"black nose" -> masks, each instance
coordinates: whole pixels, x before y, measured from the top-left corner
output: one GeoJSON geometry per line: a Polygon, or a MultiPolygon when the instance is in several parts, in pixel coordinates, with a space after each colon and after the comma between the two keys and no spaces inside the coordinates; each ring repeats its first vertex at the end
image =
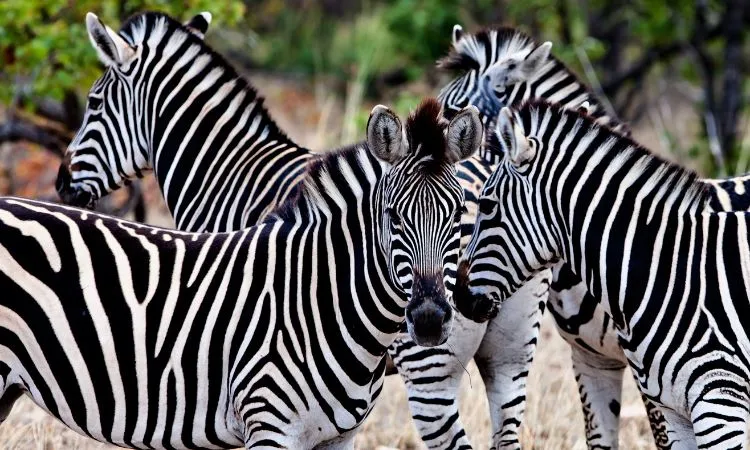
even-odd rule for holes
{"type": "Polygon", "coordinates": [[[469,263],[465,261],[461,261],[458,270],[456,287],[454,291],[454,299],[457,310],[464,316],[475,322],[482,323],[494,318],[498,312],[497,304],[500,299],[486,296],[473,294],[468,286],[469,263]]]}
{"type": "Polygon", "coordinates": [[[62,198],[64,192],[70,190],[71,175],[65,163],[61,163],[59,168],[55,186],[58,193],[62,198]]]}
{"type": "Polygon", "coordinates": [[[435,270],[433,274],[423,275],[416,270],[414,274],[411,299],[406,309],[407,324],[410,328],[411,335],[417,344],[425,346],[431,346],[440,345],[447,339],[453,312],[448,302],[443,281],[442,270],[435,270]]]}
{"type": "Polygon", "coordinates": [[[71,187],[71,175],[65,163],[62,163],[59,168],[55,186],[61,201],[66,204],[78,207],[93,209],[95,205],[95,202],[92,194],[85,190],[71,187]]]}
{"type": "Polygon", "coordinates": [[[407,309],[407,319],[412,325],[412,334],[417,344],[424,346],[434,346],[442,344],[447,338],[446,327],[452,319],[452,311],[446,300],[441,302],[425,301],[415,308],[407,309]]]}

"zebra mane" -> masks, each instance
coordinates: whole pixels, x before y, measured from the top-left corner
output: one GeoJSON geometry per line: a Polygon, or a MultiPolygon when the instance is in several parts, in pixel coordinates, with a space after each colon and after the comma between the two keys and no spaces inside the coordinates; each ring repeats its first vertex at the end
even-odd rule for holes
{"type": "Polygon", "coordinates": [[[447,55],[439,60],[437,66],[442,69],[452,71],[484,70],[492,61],[496,61],[500,55],[510,54],[526,50],[530,51],[538,45],[530,36],[519,30],[509,27],[489,27],[474,33],[464,33],[458,41],[452,45],[447,55]],[[494,54],[490,55],[490,49],[494,49],[494,54]],[[491,61],[487,60],[489,55],[491,61]]]}
{"type": "Polygon", "coordinates": [[[427,173],[439,171],[441,166],[445,164],[447,153],[447,145],[445,133],[448,123],[441,115],[441,105],[434,97],[423,100],[414,112],[408,117],[405,129],[410,150],[419,152],[414,157],[423,158],[423,163],[419,165],[419,169],[427,173]]]}
{"type": "Polygon", "coordinates": [[[247,100],[255,102],[257,108],[261,115],[270,134],[291,143],[291,140],[272,118],[264,104],[264,98],[260,96],[255,88],[245,77],[241,76],[233,66],[221,54],[217,52],[180,22],[168,15],[163,13],[150,11],[135,14],[129,18],[122,24],[119,34],[132,46],[140,44],[148,40],[152,32],[158,28],[164,27],[163,36],[166,40],[178,37],[180,41],[187,42],[200,49],[196,56],[205,55],[210,56],[211,64],[222,69],[227,75],[236,80],[237,84],[247,93],[247,100]]]}
{"type": "Polygon", "coordinates": [[[351,184],[343,171],[344,163],[353,169],[364,166],[364,162],[369,161],[377,169],[379,163],[369,150],[366,143],[363,142],[347,146],[318,155],[308,162],[305,171],[304,177],[294,192],[269,215],[265,221],[271,221],[279,219],[293,222],[300,207],[308,203],[317,206],[322,206],[328,197],[341,195],[334,192],[340,186],[351,193],[351,184]]]}
{"type": "Polygon", "coordinates": [[[597,121],[595,117],[582,110],[573,110],[558,104],[548,102],[542,99],[534,99],[523,103],[515,112],[516,117],[523,126],[524,131],[527,135],[534,126],[534,120],[539,125],[547,113],[551,114],[550,125],[555,123],[581,120],[581,127],[587,131],[597,131],[604,134],[603,143],[612,138],[618,143],[610,148],[609,153],[614,152],[623,157],[631,156],[646,157],[647,163],[643,169],[656,167],[662,175],[661,180],[671,179],[671,191],[676,192],[683,191],[685,200],[690,202],[695,201],[702,205],[707,204],[710,196],[710,192],[706,185],[694,171],[660,157],[636,141],[630,136],[597,121]]]}

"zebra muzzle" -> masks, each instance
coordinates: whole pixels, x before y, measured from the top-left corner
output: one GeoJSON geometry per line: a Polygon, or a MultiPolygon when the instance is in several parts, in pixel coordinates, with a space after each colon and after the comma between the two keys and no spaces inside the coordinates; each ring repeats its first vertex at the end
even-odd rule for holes
{"type": "Polygon", "coordinates": [[[465,260],[460,262],[457,277],[457,283],[454,295],[455,306],[459,313],[473,321],[479,323],[484,323],[498,315],[500,299],[498,294],[492,293],[485,295],[474,292],[469,286],[469,270],[470,264],[465,260]]]}
{"type": "Polygon", "coordinates": [[[415,272],[413,281],[411,298],[406,308],[406,316],[407,328],[413,340],[419,345],[430,347],[440,345],[448,339],[452,325],[453,313],[446,294],[441,273],[425,276],[415,272]]]}
{"type": "Polygon", "coordinates": [[[92,193],[80,188],[74,188],[71,186],[72,178],[69,170],[66,164],[62,163],[59,168],[55,186],[59,196],[62,202],[68,205],[85,208],[92,209],[96,206],[96,201],[92,193]]]}

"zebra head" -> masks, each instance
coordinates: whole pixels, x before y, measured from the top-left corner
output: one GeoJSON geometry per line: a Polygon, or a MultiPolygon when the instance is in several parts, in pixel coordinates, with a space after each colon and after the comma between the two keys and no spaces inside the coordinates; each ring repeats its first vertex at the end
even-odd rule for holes
{"type": "Polygon", "coordinates": [[[438,61],[438,67],[459,73],[459,77],[450,82],[440,93],[438,97],[443,106],[446,117],[451,117],[458,111],[468,105],[474,105],[480,110],[485,128],[489,126],[503,106],[508,106],[510,92],[515,84],[528,80],[540,70],[547,62],[552,44],[548,41],[538,46],[528,35],[511,28],[487,29],[474,34],[464,33],[461,25],[454,25],[451,50],[447,56],[438,61]]]}
{"type": "Polygon", "coordinates": [[[457,309],[467,317],[480,322],[488,320],[496,314],[501,303],[532,276],[557,262],[563,249],[562,231],[555,226],[552,217],[559,214],[542,201],[544,194],[552,188],[544,184],[550,176],[543,163],[552,152],[547,151],[540,137],[544,130],[539,130],[539,110],[531,106],[523,107],[524,118],[523,122],[518,112],[512,113],[509,108],[502,108],[494,131],[505,156],[485,184],[479,202],[479,210],[473,234],[460,262],[456,298],[457,309]]]}
{"type": "MultiPolygon", "coordinates": [[[[68,148],[58,172],[56,188],[62,200],[66,203],[81,207],[93,208],[98,199],[127,183],[131,179],[142,176],[145,171],[150,170],[149,144],[152,137],[147,118],[150,113],[144,110],[149,93],[150,79],[142,74],[148,58],[148,51],[144,50],[145,44],[133,44],[133,36],[125,36],[116,32],[106,25],[94,14],[87,13],[86,24],[90,40],[106,70],[90,90],[83,123],[68,148]]],[[[202,39],[211,21],[210,13],[205,12],[197,15],[184,25],[187,31],[202,39]]]]}
{"type": "Polygon", "coordinates": [[[377,189],[378,221],[381,245],[394,283],[407,296],[406,317],[407,329],[416,343],[427,346],[439,345],[447,339],[452,325],[452,308],[449,302],[455,283],[461,234],[460,225],[464,199],[463,190],[456,177],[456,163],[471,156],[481,144],[483,130],[478,111],[473,106],[463,110],[448,123],[440,117],[440,105],[435,99],[426,100],[410,117],[404,130],[397,116],[383,106],[373,108],[367,127],[367,142],[371,152],[389,166],[377,189]]]}

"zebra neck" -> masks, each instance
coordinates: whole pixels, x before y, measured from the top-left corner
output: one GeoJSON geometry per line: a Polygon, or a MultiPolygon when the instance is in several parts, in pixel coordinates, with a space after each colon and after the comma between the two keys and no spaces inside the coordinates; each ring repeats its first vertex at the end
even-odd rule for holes
{"type": "Polygon", "coordinates": [[[546,64],[528,80],[514,85],[508,88],[507,93],[506,104],[518,107],[525,101],[536,99],[544,99],[552,103],[557,103],[568,108],[577,109],[585,101],[589,101],[589,110],[592,115],[603,114],[603,107],[595,96],[589,91],[588,87],[581,83],[574,74],[555,58],[549,58],[546,64]]]}
{"type": "MultiPolygon", "coordinates": [[[[558,230],[566,236],[563,259],[571,265],[587,285],[590,293],[601,300],[605,309],[620,326],[624,323],[624,315],[638,307],[643,300],[642,289],[631,289],[632,286],[642,286],[649,279],[648,266],[668,232],[673,239],[679,224],[693,223],[705,209],[705,191],[694,175],[677,166],[657,159],[641,150],[624,149],[608,162],[600,160],[590,174],[574,170],[562,175],[566,178],[573,177],[579,180],[575,183],[560,181],[564,186],[552,189],[561,193],[557,211],[564,224],[558,230]]],[[[592,168],[580,161],[578,166],[592,168]]],[[[596,151],[589,161],[596,161],[596,151]]]]}
{"type": "MultiPolygon", "coordinates": [[[[317,236],[317,241],[322,243],[319,248],[327,253],[327,265],[318,269],[327,271],[338,300],[340,310],[361,318],[364,326],[350,332],[368,354],[381,357],[396,337],[405,316],[406,297],[392,280],[388,263],[381,240],[381,228],[382,212],[379,206],[379,191],[385,167],[363,145],[356,145],[335,153],[317,158],[310,166],[296,198],[275,211],[271,220],[296,221],[309,230],[307,234],[317,236]]],[[[370,359],[370,364],[380,365],[380,359],[370,359]]],[[[322,254],[317,259],[323,261],[322,254]]]]}
{"type": "Polygon", "coordinates": [[[188,81],[181,80],[181,72],[172,73],[176,80],[164,80],[164,84],[184,83],[177,93],[164,90],[155,102],[153,139],[151,143],[151,163],[167,204],[179,229],[191,231],[230,231],[253,225],[291,193],[302,174],[312,152],[298,146],[283,133],[269,116],[256,92],[243,80],[219,66],[211,68],[209,63],[204,71],[196,70],[197,76],[188,81]],[[260,180],[266,180],[261,186],[255,183],[260,180]]]}

